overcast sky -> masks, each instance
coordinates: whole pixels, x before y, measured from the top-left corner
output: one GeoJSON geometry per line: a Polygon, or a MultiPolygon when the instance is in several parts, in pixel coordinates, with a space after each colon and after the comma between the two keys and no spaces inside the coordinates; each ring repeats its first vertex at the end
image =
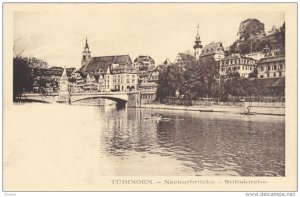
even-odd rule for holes
{"type": "Polygon", "coordinates": [[[49,66],[63,66],[80,68],[82,52],[85,44],[85,39],[87,36],[92,56],[118,55],[129,54],[133,61],[137,55],[149,55],[158,63],[162,63],[167,57],[173,62],[177,53],[189,50],[192,52],[196,33],[197,24],[199,23],[199,31],[202,43],[204,45],[214,42],[222,41],[224,46],[227,47],[237,38],[237,34],[240,22],[248,18],[256,18],[265,24],[265,31],[271,30],[272,24],[279,28],[284,22],[284,12],[275,12],[268,9],[260,10],[259,6],[255,9],[250,9],[245,6],[238,9],[233,6],[212,4],[208,6],[204,6],[201,4],[106,4],[72,5],[70,4],[66,6],[46,6],[38,9],[27,11],[14,12],[14,41],[15,49],[20,51],[24,50],[22,56],[34,56],[48,62],[49,66]]]}

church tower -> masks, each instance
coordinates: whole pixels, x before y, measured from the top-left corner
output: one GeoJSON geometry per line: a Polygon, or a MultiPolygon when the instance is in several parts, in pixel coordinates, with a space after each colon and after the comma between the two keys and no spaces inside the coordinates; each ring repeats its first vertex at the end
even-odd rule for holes
{"type": "Polygon", "coordinates": [[[87,37],[86,39],[86,43],[84,49],[85,50],[81,53],[83,53],[82,57],[82,61],[81,62],[82,66],[86,65],[86,63],[90,60],[91,56],[91,51],[90,53],[88,44],[87,39],[87,37]]]}
{"type": "Polygon", "coordinates": [[[201,51],[203,47],[201,44],[199,33],[199,25],[198,23],[197,29],[197,33],[194,48],[193,46],[195,55],[197,61],[198,61],[200,57],[201,51]]]}

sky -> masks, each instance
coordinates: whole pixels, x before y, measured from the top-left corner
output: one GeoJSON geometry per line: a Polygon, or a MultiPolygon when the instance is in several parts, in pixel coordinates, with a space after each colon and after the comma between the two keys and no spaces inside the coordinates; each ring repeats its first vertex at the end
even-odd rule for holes
{"type": "Polygon", "coordinates": [[[177,53],[189,50],[193,53],[193,47],[197,30],[198,23],[202,45],[206,45],[214,41],[215,42],[221,41],[225,49],[237,39],[237,34],[240,22],[248,18],[256,18],[265,24],[265,31],[270,30],[273,25],[280,27],[285,22],[284,12],[274,11],[266,7],[241,5],[237,7],[231,5],[213,4],[208,5],[198,4],[172,4],[168,3],[162,4],[111,4],[87,4],[63,5],[49,5],[45,4],[41,7],[37,7],[31,6],[31,8],[14,12],[14,48],[16,53],[22,52],[22,56],[33,56],[41,59],[47,62],[50,66],[62,66],[80,68],[82,53],[85,43],[86,36],[92,56],[121,55],[127,54],[131,56],[132,61],[139,55],[149,55],[155,60],[156,64],[161,64],[167,57],[173,62],[176,57],[177,53]]]}

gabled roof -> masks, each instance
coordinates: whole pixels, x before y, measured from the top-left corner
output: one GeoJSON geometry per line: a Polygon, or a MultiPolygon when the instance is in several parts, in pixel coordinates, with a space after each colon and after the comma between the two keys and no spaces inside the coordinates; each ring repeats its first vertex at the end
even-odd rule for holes
{"type": "Polygon", "coordinates": [[[222,59],[223,60],[228,60],[241,59],[241,58],[244,59],[256,61],[258,61],[250,57],[248,57],[241,55],[235,55],[233,56],[228,56],[222,59]]]}
{"type": "Polygon", "coordinates": [[[265,57],[259,60],[257,63],[258,64],[268,63],[273,62],[281,61],[285,61],[285,56],[283,55],[279,55],[281,56],[275,56],[265,57]]]}
{"type": "Polygon", "coordinates": [[[224,49],[222,43],[220,42],[216,42],[218,43],[212,43],[208,45],[205,46],[202,51],[200,57],[211,55],[217,54],[220,53],[224,53],[224,49]]]}
{"type": "Polygon", "coordinates": [[[73,68],[66,68],[66,72],[68,77],[70,77],[74,70],[75,72],[76,68],[72,67],[73,68]]]}
{"type": "Polygon", "coordinates": [[[177,54],[176,60],[178,60],[178,57],[182,60],[180,61],[187,62],[195,60],[195,57],[192,55],[184,53],[178,53],[178,56],[177,54]]]}
{"type": "Polygon", "coordinates": [[[146,55],[140,55],[133,61],[136,62],[143,64],[144,62],[148,62],[152,64],[155,64],[155,61],[150,57],[152,56],[146,55]]]}
{"type": "Polygon", "coordinates": [[[82,66],[80,69],[80,71],[85,72],[93,72],[99,69],[106,71],[108,67],[112,66],[114,64],[124,64],[131,65],[132,63],[131,59],[129,55],[118,55],[116,56],[108,56],[92,57],[86,66],[82,66]]]}
{"type": "Polygon", "coordinates": [[[167,65],[172,64],[170,60],[167,58],[163,63],[163,65],[167,65]]]}

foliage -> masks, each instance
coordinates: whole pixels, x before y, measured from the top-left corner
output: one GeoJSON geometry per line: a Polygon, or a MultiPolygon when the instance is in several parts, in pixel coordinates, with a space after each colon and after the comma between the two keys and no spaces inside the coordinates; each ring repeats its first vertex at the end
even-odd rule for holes
{"type": "Polygon", "coordinates": [[[260,20],[254,19],[248,19],[242,22],[241,23],[239,29],[239,39],[242,40],[248,40],[252,35],[257,34],[263,34],[265,30],[264,29],[264,24],[259,21],[260,20]]]}
{"type": "Polygon", "coordinates": [[[30,67],[30,63],[28,60],[28,58],[20,57],[15,57],[13,60],[13,95],[14,99],[21,96],[24,91],[31,91],[33,86],[34,79],[33,78],[32,71],[30,67]]]}
{"type": "Polygon", "coordinates": [[[21,97],[21,95],[25,92],[29,92],[33,91],[33,87],[35,80],[39,87],[45,87],[46,85],[46,80],[44,77],[44,75],[47,69],[48,65],[47,63],[41,60],[34,57],[30,57],[30,58],[19,56],[17,56],[13,58],[13,96],[14,100],[15,100],[21,97]]]}
{"type": "Polygon", "coordinates": [[[239,98],[253,96],[263,95],[265,92],[264,84],[258,79],[253,77],[257,76],[257,70],[254,70],[251,74],[251,78],[241,78],[238,72],[233,72],[227,73],[226,80],[223,75],[220,79],[220,84],[219,81],[219,68],[218,64],[202,64],[198,62],[191,62],[184,67],[174,64],[164,69],[160,72],[158,84],[157,97],[158,100],[164,99],[170,97],[175,97],[176,90],[178,90],[181,96],[186,99],[213,98],[219,98],[220,101],[228,101],[230,97],[237,97],[239,98]]]}
{"type": "Polygon", "coordinates": [[[182,86],[183,80],[183,68],[180,66],[176,64],[173,64],[161,70],[160,70],[158,83],[157,94],[157,99],[162,99],[168,97],[174,97],[177,89],[182,86]]]}

